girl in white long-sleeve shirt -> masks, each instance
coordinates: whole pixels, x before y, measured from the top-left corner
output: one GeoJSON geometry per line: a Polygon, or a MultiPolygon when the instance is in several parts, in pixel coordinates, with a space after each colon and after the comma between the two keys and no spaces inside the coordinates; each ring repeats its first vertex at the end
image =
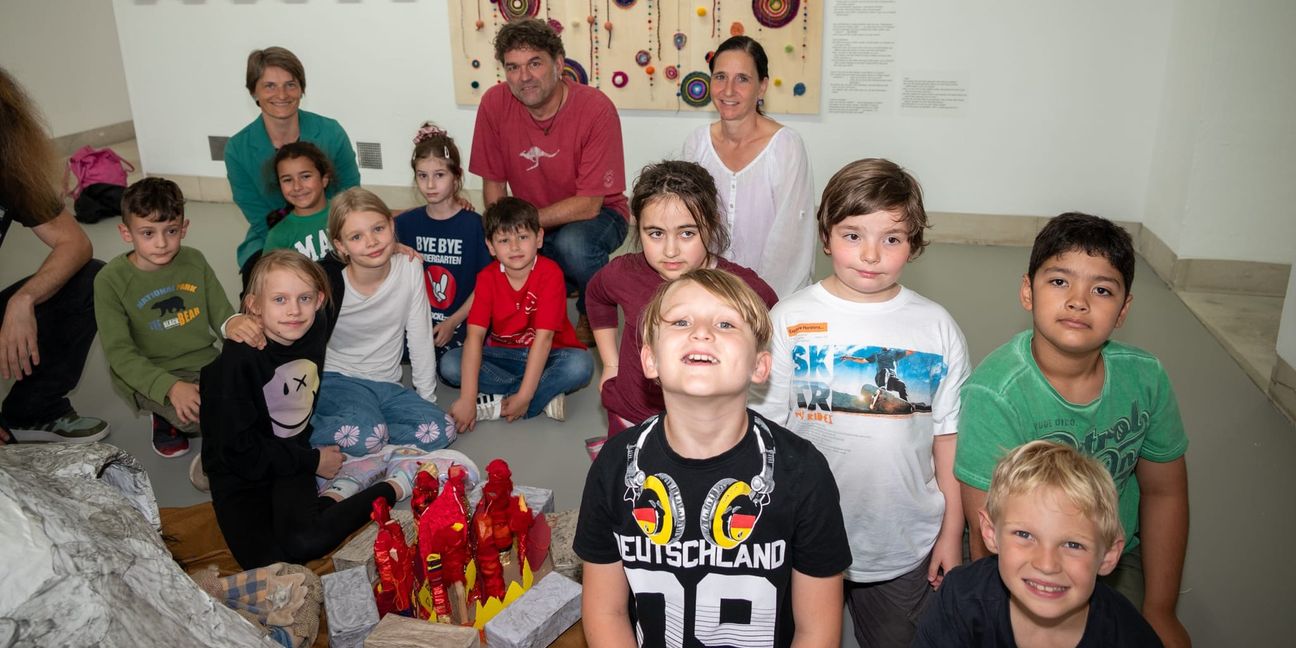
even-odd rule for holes
{"type": "Polygon", "coordinates": [[[336,325],[328,343],[319,401],[313,420],[313,445],[336,445],[352,456],[373,454],[389,443],[434,450],[448,446],[457,436],[453,421],[435,402],[436,364],[432,343],[432,327],[421,263],[405,256],[394,255],[397,245],[391,212],[378,196],[357,187],[335,197],[329,216],[328,234],[344,267],[333,264],[330,279],[341,306],[336,325]],[[401,361],[404,343],[408,341],[414,391],[401,386],[401,361]]]}

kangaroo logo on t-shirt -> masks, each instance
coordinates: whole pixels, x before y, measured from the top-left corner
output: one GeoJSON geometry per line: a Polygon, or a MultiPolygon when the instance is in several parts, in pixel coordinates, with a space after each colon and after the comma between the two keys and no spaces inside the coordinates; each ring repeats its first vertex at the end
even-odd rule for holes
{"type": "Polygon", "coordinates": [[[529,149],[521,152],[519,155],[533,164],[525,170],[530,171],[539,167],[542,158],[555,158],[561,150],[550,153],[545,151],[537,146],[533,146],[529,149]]]}

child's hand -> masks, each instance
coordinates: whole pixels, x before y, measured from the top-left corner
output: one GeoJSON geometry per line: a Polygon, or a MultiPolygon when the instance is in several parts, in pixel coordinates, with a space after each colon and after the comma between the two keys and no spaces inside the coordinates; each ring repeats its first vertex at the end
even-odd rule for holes
{"type": "Polygon", "coordinates": [[[532,398],[531,396],[523,397],[520,393],[516,393],[504,398],[501,404],[501,417],[510,423],[525,416],[532,398]]]}
{"type": "Polygon", "coordinates": [[[1173,612],[1161,613],[1155,610],[1144,609],[1145,618],[1152,627],[1167,648],[1186,648],[1192,645],[1190,635],[1173,612]]]}
{"type": "Polygon", "coordinates": [[[199,419],[200,397],[198,385],[183,381],[178,381],[168,390],[167,397],[174,408],[182,424],[196,423],[199,419]]]}
{"type": "Polygon", "coordinates": [[[438,347],[444,347],[450,342],[454,335],[457,325],[448,319],[435,325],[433,330],[434,336],[434,344],[438,347]]]}
{"type": "Polygon", "coordinates": [[[344,460],[344,457],[338,446],[324,446],[319,449],[319,461],[316,474],[327,479],[330,479],[337,475],[344,460]]]}
{"type": "Polygon", "coordinates": [[[246,344],[257,349],[264,349],[266,342],[263,329],[258,319],[246,314],[238,314],[231,318],[226,324],[225,330],[227,339],[246,344]]]}
{"type": "Polygon", "coordinates": [[[604,365],[598,386],[598,390],[600,394],[603,390],[605,383],[618,375],[618,365],[604,365]]]}
{"type": "Polygon", "coordinates": [[[468,431],[472,431],[475,426],[476,418],[476,406],[475,399],[468,399],[461,396],[451,407],[449,413],[451,417],[455,420],[456,427],[459,433],[463,433],[468,431]]]}
{"type": "Polygon", "coordinates": [[[403,255],[415,261],[422,262],[424,258],[412,248],[402,243],[397,243],[394,249],[395,253],[403,255]]]}
{"type": "Polygon", "coordinates": [[[928,574],[928,582],[933,589],[938,589],[942,583],[945,576],[953,569],[962,564],[962,540],[961,535],[950,538],[939,537],[932,550],[928,574]]]}

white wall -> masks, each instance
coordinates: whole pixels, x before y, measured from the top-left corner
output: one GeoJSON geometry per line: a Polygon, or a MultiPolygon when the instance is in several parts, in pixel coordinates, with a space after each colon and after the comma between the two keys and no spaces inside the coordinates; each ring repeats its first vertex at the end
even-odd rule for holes
{"type": "Polygon", "coordinates": [[[1278,355],[1290,366],[1296,367],[1296,264],[1294,264],[1292,273],[1289,279],[1280,325],[1276,347],[1278,355]]]}
{"type": "Polygon", "coordinates": [[[57,137],[132,120],[112,4],[98,0],[4,0],[0,14],[0,64],[21,82],[45,116],[53,136],[57,137]]]}
{"type": "Polygon", "coordinates": [[[1148,189],[1146,225],[1181,257],[1261,261],[1289,263],[1296,240],[1296,184],[1292,180],[1296,165],[1296,129],[1291,118],[1296,105],[1296,78],[1290,67],[1296,59],[1296,41],[1289,32],[1296,23],[1296,4],[1286,0],[1269,0],[1240,4],[1211,0],[1183,0],[1174,4],[1169,55],[1151,178],[1148,189]]]}
{"type": "MultiPolygon", "coordinates": [[[[979,3],[900,1],[898,63],[900,69],[968,71],[971,98],[965,118],[822,115],[785,119],[802,133],[810,150],[820,188],[843,163],[862,157],[886,155],[913,169],[925,185],[930,209],[1005,214],[1048,215],[1075,208],[1128,220],[1142,220],[1170,33],[1168,0],[1145,2],[1042,3],[1026,0],[979,3]]],[[[392,2],[384,0],[227,3],[150,3],[114,0],[143,165],[148,172],[223,176],[223,164],[209,160],[207,134],[231,135],[259,114],[243,87],[244,60],[251,49],[277,43],[294,50],[307,65],[308,88],[303,107],[339,119],[354,140],[382,142],[385,170],[362,172],[365,183],[399,185],[411,182],[406,161],[417,123],[430,117],[449,129],[466,152],[470,147],[475,107],[453,104],[446,0],[392,2]]],[[[628,171],[678,152],[687,133],[712,115],[685,108],[678,112],[625,111],[622,116],[628,171]]]]}

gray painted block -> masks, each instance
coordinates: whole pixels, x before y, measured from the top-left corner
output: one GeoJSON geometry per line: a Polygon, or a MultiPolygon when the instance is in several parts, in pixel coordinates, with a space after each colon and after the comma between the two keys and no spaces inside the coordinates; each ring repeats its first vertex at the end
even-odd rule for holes
{"type": "Polygon", "coordinates": [[[379,621],[378,611],[369,578],[363,568],[355,568],[323,576],[324,601],[330,635],[330,648],[359,648],[368,634],[379,621]]]}
{"type": "Polygon", "coordinates": [[[471,627],[429,622],[392,614],[387,614],[364,641],[364,648],[480,648],[479,633],[471,627]]]}
{"type": "Polygon", "coordinates": [[[547,646],[581,618],[581,585],[556,572],[548,575],[485,625],[486,642],[489,648],[535,648],[547,646]]]}
{"type": "Polygon", "coordinates": [[[546,516],[551,531],[550,557],[554,571],[564,575],[578,583],[582,581],[583,571],[583,562],[575,553],[573,549],[573,543],[578,516],[576,509],[555,514],[551,513],[546,516]]]}

